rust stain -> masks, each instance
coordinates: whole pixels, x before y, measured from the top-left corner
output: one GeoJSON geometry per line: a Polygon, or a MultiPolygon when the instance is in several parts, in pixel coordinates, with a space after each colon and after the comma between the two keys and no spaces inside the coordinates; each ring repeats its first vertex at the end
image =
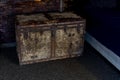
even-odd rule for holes
{"type": "Polygon", "coordinates": [[[22,52],[21,51],[22,56],[22,60],[25,61],[32,60],[33,58],[36,59],[49,58],[50,57],[51,47],[51,34],[50,33],[52,32],[48,31],[44,31],[42,35],[41,34],[40,32],[29,32],[27,33],[28,37],[29,38],[24,37],[24,33],[21,34],[20,41],[22,42],[21,46],[22,46],[21,50],[22,52]]]}
{"type": "Polygon", "coordinates": [[[75,28],[67,28],[67,35],[66,32],[65,33],[63,29],[59,30],[56,31],[56,56],[62,56],[75,54],[79,54],[80,45],[79,47],[80,44],[81,46],[82,41],[81,34],[79,33],[77,33],[77,29],[75,28]]]}
{"type": "MultiPolygon", "coordinates": [[[[82,18],[75,15],[71,17],[71,12],[68,16],[66,20],[68,20],[68,23],[64,22],[59,24],[59,20],[58,19],[58,24],[55,20],[54,22],[54,17],[52,22],[52,20],[47,20],[49,21],[44,23],[48,24],[51,23],[51,25],[46,25],[39,23],[34,22],[35,21],[39,21],[41,19],[41,20],[42,22],[42,18],[41,18],[40,19],[40,15],[39,18],[36,20],[35,16],[36,18],[38,15],[31,15],[31,17],[30,18],[28,14],[26,17],[27,18],[26,20],[20,18],[25,18],[25,15],[21,17],[22,16],[17,16],[18,20],[19,18],[20,20],[21,25],[19,28],[20,30],[21,32],[19,38],[20,43],[19,45],[21,49],[20,51],[21,57],[21,62],[28,64],[30,62],[35,62],[41,60],[39,61],[50,60],[59,59],[77,56],[81,55],[82,51],[83,51],[84,41],[83,37],[85,32],[84,29],[85,29],[83,24],[85,23],[80,23],[79,21],[73,20],[73,23],[71,23],[70,19],[71,18],[71,19],[75,18],[80,19],[82,18]],[[26,21],[28,21],[29,22],[33,17],[33,21],[31,21],[29,25],[27,22],[27,26],[28,27],[24,26],[24,20],[26,25],[26,21]],[[29,27],[29,26],[31,23],[32,22],[34,23],[34,27],[29,27]],[[23,28],[21,30],[20,28],[20,27],[23,28]],[[68,17],[70,17],[69,19],[68,17]]],[[[59,15],[56,16],[56,12],[55,14],[55,18],[57,17],[59,18],[59,15]]],[[[42,16],[40,13],[41,17],[43,17],[45,17],[46,16],[42,14],[42,16]]],[[[66,16],[63,16],[63,18],[66,18],[66,16]]],[[[66,15],[66,12],[65,14],[62,15],[66,15]]],[[[43,21],[46,20],[45,18],[43,21]]],[[[18,31],[19,33],[19,30],[18,31]]]]}

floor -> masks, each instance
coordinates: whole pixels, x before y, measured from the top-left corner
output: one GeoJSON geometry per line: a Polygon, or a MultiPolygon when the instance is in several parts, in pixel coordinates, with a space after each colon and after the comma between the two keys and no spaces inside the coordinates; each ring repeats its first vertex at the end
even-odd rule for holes
{"type": "Polygon", "coordinates": [[[17,56],[16,49],[15,47],[11,48],[7,48],[1,49],[0,58],[0,80],[120,80],[120,72],[114,67],[105,59],[95,50],[89,45],[90,44],[85,43],[85,47],[83,55],[77,58],[68,59],[52,61],[45,62],[33,64],[21,66],[18,64],[18,60],[17,56]]]}

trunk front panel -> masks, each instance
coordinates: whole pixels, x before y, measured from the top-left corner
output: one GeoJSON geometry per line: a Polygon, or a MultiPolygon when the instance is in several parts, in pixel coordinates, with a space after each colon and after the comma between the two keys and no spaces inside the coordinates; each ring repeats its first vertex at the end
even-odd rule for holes
{"type": "Polygon", "coordinates": [[[50,58],[51,54],[50,55],[51,51],[51,31],[44,31],[43,33],[39,32],[26,32],[28,33],[24,32],[26,33],[21,33],[20,39],[21,43],[21,53],[22,61],[27,61],[41,59],[50,58]]]}

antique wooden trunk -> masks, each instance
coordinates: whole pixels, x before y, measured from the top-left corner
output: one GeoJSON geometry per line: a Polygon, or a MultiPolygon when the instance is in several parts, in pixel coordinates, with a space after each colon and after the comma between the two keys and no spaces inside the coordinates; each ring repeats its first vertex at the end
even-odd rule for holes
{"type": "Polygon", "coordinates": [[[23,15],[17,15],[16,18],[17,19],[16,26],[16,34],[17,44],[17,48],[19,59],[21,65],[26,64],[34,63],[44,61],[59,59],[74,57],[79,56],[82,54],[84,45],[84,41],[85,25],[85,20],[73,13],[69,12],[66,12],[62,13],[53,13],[41,14],[23,15]]]}

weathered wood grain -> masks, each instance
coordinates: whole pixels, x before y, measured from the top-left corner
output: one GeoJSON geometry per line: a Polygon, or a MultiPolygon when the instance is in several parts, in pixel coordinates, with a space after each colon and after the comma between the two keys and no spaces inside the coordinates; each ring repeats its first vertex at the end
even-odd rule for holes
{"type": "Polygon", "coordinates": [[[21,58],[22,56],[22,61],[26,61],[33,60],[41,59],[50,58],[51,48],[51,32],[49,31],[45,31],[41,34],[40,32],[33,32],[21,33],[20,37],[21,45],[20,44],[21,48],[21,56],[22,54],[21,58]]]}
{"type": "Polygon", "coordinates": [[[39,12],[53,11],[59,11],[60,9],[60,0],[45,0],[35,1],[37,0],[33,1],[35,0],[31,1],[27,0],[29,1],[23,1],[15,2],[14,6],[14,10],[16,11],[14,11],[16,14],[25,13],[39,12]]]}
{"type": "Polygon", "coordinates": [[[41,13],[41,14],[27,15],[17,15],[16,18],[17,22],[18,20],[18,25],[24,26],[23,25],[25,26],[26,25],[34,25],[41,24],[45,24],[48,20],[45,16],[45,15],[41,13]]]}
{"type": "Polygon", "coordinates": [[[68,55],[71,56],[73,54],[81,54],[81,50],[80,52],[81,48],[83,48],[83,39],[81,34],[77,32],[77,29],[75,28],[69,28],[69,26],[65,32],[64,29],[60,29],[56,31],[56,37],[55,35],[56,41],[55,39],[56,43],[55,50],[56,56],[64,56],[68,55]]]}

